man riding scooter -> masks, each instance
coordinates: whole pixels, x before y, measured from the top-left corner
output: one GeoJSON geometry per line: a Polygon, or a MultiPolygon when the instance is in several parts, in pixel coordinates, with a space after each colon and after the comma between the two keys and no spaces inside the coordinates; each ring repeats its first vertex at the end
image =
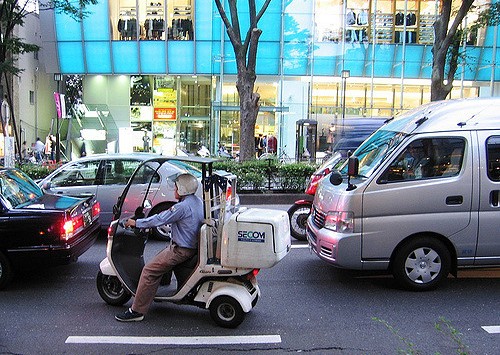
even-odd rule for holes
{"type": "Polygon", "coordinates": [[[191,258],[198,252],[198,235],[203,222],[203,201],[195,195],[198,188],[198,181],[193,175],[185,173],[178,176],[175,180],[175,197],[180,201],[167,210],[147,218],[135,219],[127,219],[124,224],[126,228],[133,227],[141,229],[171,224],[171,242],[170,246],[162,250],[149,262],[145,265],[142,271],[134,301],[131,307],[121,314],[114,316],[119,321],[127,322],[134,321],[142,321],[155,296],[163,275],[172,270],[177,265],[191,258]]]}

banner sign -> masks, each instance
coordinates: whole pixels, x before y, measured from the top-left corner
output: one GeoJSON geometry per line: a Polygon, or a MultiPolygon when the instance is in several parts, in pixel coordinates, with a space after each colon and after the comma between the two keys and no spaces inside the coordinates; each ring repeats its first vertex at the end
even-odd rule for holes
{"type": "Polygon", "coordinates": [[[54,97],[56,108],[57,114],[57,118],[60,119],[62,118],[62,112],[61,101],[60,94],[56,92],[54,92],[54,97]]]}
{"type": "Polygon", "coordinates": [[[157,120],[176,120],[176,108],[154,108],[154,119],[157,120]]]}

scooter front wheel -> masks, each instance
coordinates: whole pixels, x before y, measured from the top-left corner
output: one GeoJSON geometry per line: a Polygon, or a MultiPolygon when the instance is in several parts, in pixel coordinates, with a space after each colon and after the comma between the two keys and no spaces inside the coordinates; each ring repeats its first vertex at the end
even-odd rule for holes
{"type": "Polygon", "coordinates": [[[97,277],[96,283],[99,294],[104,301],[109,304],[115,306],[120,306],[124,304],[130,300],[132,296],[123,286],[120,281],[116,276],[105,275],[99,270],[97,277]]]}
{"type": "Polygon", "coordinates": [[[290,219],[290,227],[291,235],[298,240],[303,241],[307,241],[306,234],[306,227],[307,219],[311,212],[311,204],[295,204],[288,210],[288,214],[290,219]]]}
{"type": "Polygon", "coordinates": [[[228,296],[217,296],[211,303],[209,308],[211,317],[215,322],[219,326],[227,328],[235,328],[242,323],[245,317],[245,313],[242,308],[238,301],[232,297],[228,296]]]}

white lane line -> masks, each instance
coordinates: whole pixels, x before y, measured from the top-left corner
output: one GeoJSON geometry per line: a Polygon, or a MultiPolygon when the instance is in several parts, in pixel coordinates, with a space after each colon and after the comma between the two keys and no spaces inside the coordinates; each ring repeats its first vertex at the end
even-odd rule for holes
{"type": "Polygon", "coordinates": [[[304,248],[309,248],[309,245],[307,244],[294,244],[290,247],[293,249],[304,248]]]}
{"type": "Polygon", "coordinates": [[[500,334],[500,326],[482,326],[483,329],[487,332],[491,334],[500,334]]]}
{"type": "Polygon", "coordinates": [[[251,335],[247,336],[221,336],[177,337],[145,337],[123,336],[69,336],[64,343],[79,344],[127,344],[148,345],[152,345],[156,344],[161,345],[190,345],[243,344],[281,343],[281,339],[280,335],[251,335]]]}

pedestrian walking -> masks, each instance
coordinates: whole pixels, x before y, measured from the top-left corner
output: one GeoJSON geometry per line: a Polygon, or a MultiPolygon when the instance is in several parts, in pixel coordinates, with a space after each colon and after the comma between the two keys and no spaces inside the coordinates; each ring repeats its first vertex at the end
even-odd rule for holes
{"type": "Polygon", "coordinates": [[[37,163],[41,163],[43,160],[45,148],[45,144],[43,143],[39,137],[37,137],[35,142],[34,144],[34,148],[35,158],[37,163]]]}

